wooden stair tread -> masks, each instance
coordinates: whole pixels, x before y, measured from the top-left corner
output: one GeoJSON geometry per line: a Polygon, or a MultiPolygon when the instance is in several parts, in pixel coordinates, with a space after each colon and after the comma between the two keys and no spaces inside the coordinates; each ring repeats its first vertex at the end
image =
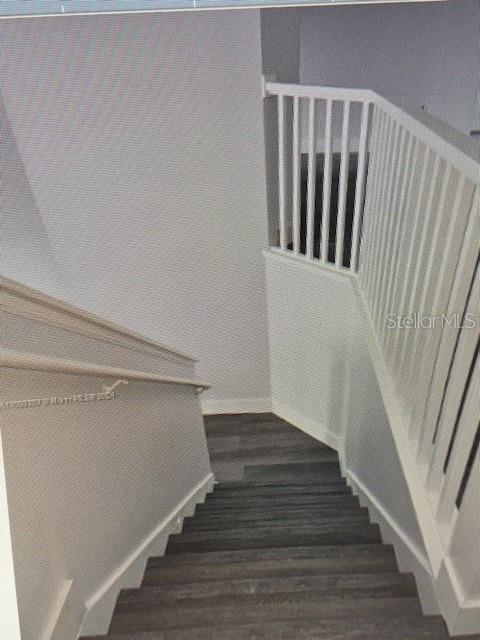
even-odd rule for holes
{"type": "Polygon", "coordinates": [[[206,416],[205,424],[212,464],[220,480],[204,503],[197,505],[193,516],[185,518],[182,533],[170,535],[165,556],[149,558],[140,588],[123,590],[118,598],[109,634],[84,640],[263,640],[447,640],[449,636],[441,616],[426,617],[422,614],[413,576],[399,573],[393,547],[382,544],[378,526],[369,522],[368,511],[362,508],[342,477],[336,452],[271,414],[206,416]]]}
{"type": "Polygon", "coordinates": [[[188,553],[176,555],[168,555],[149,558],[147,565],[147,570],[157,567],[167,568],[172,567],[189,567],[218,564],[235,564],[248,562],[290,560],[309,559],[317,559],[325,561],[333,561],[342,560],[346,562],[353,562],[355,558],[367,558],[383,556],[394,557],[393,548],[389,545],[384,545],[380,543],[374,544],[335,545],[283,547],[236,550],[217,551],[201,553],[188,553]]]}
{"type": "Polygon", "coordinates": [[[167,553],[181,553],[187,551],[202,551],[283,546],[311,545],[320,544],[353,544],[369,542],[381,542],[378,525],[369,524],[351,524],[345,523],[335,524],[327,523],[311,526],[283,527],[271,528],[267,527],[249,528],[244,528],[216,531],[203,531],[187,532],[170,536],[167,549],[167,553]]]}
{"type": "MultiPolygon", "coordinates": [[[[325,576],[340,573],[386,573],[397,571],[396,559],[391,548],[384,551],[381,545],[352,546],[340,545],[330,549],[356,550],[342,555],[338,553],[330,553],[323,556],[315,556],[311,553],[305,557],[294,557],[287,553],[279,557],[265,558],[259,553],[255,559],[250,560],[246,559],[229,562],[217,560],[208,564],[194,564],[193,560],[182,564],[149,563],[143,579],[142,586],[187,584],[191,582],[202,582],[251,578],[321,575],[325,576]],[[370,554],[365,550],[371,546],[370,554]]],[[[171,558],[183,558],[183,554],[171,558]]],[[[196,554],[204,556],[209,554],[196,554]]]]}
{"type": "MultiPolygon", "coordinates": [[[[255,623],[256,624],[217,625],[183,629],[178,628],[145,632],[135,632],[91,637],[84,640],[448,640],[449,636],[440,617],[425,617],[409,615],[399,615],[390,619],[383,619],[380,625],[373,619],[358,619],[353,626],[351,621],[339,620],[309,620],[255,623]]],[[[473,636],[470,640],[476,640],[473,636]]]]}
{"type": "Polygon", "coordinates": [[[356,593],[360,598],[365,591],[376,589],[380,591],[384,597],[391,595],[396,597],[415,596],[415,583],[412,575],[395,572],[385,573],[357,573],[279,577],[249,578],[203,582],[193,581],[189,584],[156,586],[143,586],[139,589],[126,589],[121,592],[118,599],[118,605],[135,604],[141,602],[165,602],[192,599],[199,599],[256,594],[267,594],[299,592],[323,592],[327,595],[341,593],[350,596],[356,593]]]}
{"type": "Polygon", "coordinates": [[[272,496],[228,498],[220,498],[213,500],[208,500],[196,506],[196,514],[207,511],[222,510],[227,511],[251,509],[260,507],[266,509],[281,506],[285,508],[294,507],[302,505],[311,505],[312,507],[326,505],[342,504],[359,505],[358,499],[350,494],[313,494],[297,495],[293,494],[276,496],[272,496]]]}

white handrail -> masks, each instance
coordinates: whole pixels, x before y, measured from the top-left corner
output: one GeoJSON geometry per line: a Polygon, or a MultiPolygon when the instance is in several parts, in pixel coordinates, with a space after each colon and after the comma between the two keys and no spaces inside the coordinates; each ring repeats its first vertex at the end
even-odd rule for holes
{"type": "Polygon", "coordinates": [[[416,137],[443,156],[445,151],[445,145],[448,145],[448,161],[458,169],[466,177],[476,184],[480,184],[480,174],[478,166],[480,153],[477,144],[464,134],[455,130],[432,115],[419,108],[401,102],[396,103],[369,89],[326,87],[296,84],[272,82],[266,81],[265,86],[265,96],[286,96],[290,97],[359,102],[372,102],[393,117],[401,126],[413,131],[416,137]]]}
{"type": "Polygon", "coordinates": [[[331,87],[326,87],[284,83],[266,81],[265,86],[265,96],[283,95],[306,98],[309,97],[320,99],[331,99],[357,101],[364,102],[372,101],[376,95],[373,91],[365,89],[355,89],[331,87]]]}
{"type": "Polygon", "coordinates": [[[117,367],[113,367],[86,362],[53,358],[42,355],[18,352],[9,350],[3,350],[0,355],[0,367],[14,369],[38,371],[62,373],[74,375],[80,375],[151,382],[173,385],[189,386],[201,391],[211,388],[208,384],[193,380],[160,375],[139,370],[134,370],[117,367]]]}

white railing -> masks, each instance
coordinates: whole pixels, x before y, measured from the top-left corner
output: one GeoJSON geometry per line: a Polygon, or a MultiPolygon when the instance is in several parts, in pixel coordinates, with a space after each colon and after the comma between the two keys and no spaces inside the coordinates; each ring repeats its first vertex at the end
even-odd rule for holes
{"type": "Polygon", "coordinates": [[[428,497],[431,507],[431,519],[440,536],[441,551],[431,554],[432,567],[437,576],[448,571],[452,583],[457,583],[465,603],[479,600],[480,561],[472,556],[472,545],[478,545],[480,538],[480,497],[478,484],[473,475],[478,469],[480,430],[479,426],[480,406],[479,402],[480,362],[478,356],[479,326],[479,282],[478,277],[480,165],[471,157],[420,122],[383,99],[374,104],[371,150],[371,169],[368,180],[358,281],[403,419],[396,429],[403,429],[409,440],[408,454],[416,458],[419,484],[428,497]]]}
{"type": "Polygon", "coordinates": [[[357,265],[366,173],[368,162],[368,142],[373,94],[369,91],[304,86],[267,82],[265,95],[278,97],[278,146],[279,214],[278,235],[278,247],[283,251],[290,251],[295,255],[304,255],[309,259],[356,271],[357,265]],[[322,163],[323,169],[317,173],[318,160],[322,163]],[[301,168],[306,163],[306,171],[301,168]]]}
{"type": "Polygon", "coordinates": [[[63,373],[79,376],[79,375],[125,381],[150,382],[169,385],[192,387],[199,392],[209,389],[210,385],[196,380],[160,375],[145,371],[102,365],[74,360],[59,359],[37,354],[18,352],[2,348],[0,355],[0,367],[6,369],[18,369],[22,370],[63,373]]]}
{"type": "MultiPolygon", "coordinates": [[[[381,363],[378,371],[388,377],[389,403],[392,397],[398,418],[391,426],[406,467],[415,469],[414,490],[423,495],[419,504],[429,504],[429,513],[422,514],[427,550],[435,578],[446,572],[457,589],[458,608],[476,605],[475,614],[480,616],[480,456],[479,398],[480,368],[478,353],[479,329],[479,250],[480,164],[471,143],[423,112],[401,107],[369,91],[266,83],[266,96],[278,96],[279,234],[276,251],[352,274],[381,363]],[[302,177],[302,116],[307,125],[304,137],[308,161],[302,177]],[[293,130],[291,152],[287,146],[289,126],[293,130]],[[332,156],[338,148],[338,161],[333,171],[332,156]],[[349,165],[356,157],[356,170],[349,175],[349,165]],[[318,159],[324,164],[317,179],[318,159]],[[314,192],[319,180],[322,186],[321,194],[314,192]]],[[[450,629],[480,631],[480,617],[477,625],[455,620],[454,606],[450,607],[450,629]]]]}

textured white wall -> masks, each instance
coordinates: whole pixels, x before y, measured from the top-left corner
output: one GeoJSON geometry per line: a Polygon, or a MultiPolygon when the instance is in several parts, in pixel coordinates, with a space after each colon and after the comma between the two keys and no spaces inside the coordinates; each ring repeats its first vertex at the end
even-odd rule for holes
{"type": "Polygon", "coordinates": [[[22,281],[26,284],[35,288],[48,290],[54,293],[60,293],[62,289],[58,272],[41,215],[36,205],[3,102],[0,96],[1,147],[0,160],[1,187],[0,192],[0,232],[1,268],[3,274],[13,279],[22,281]]]}
{"type": "Polygon", "coordinates": [[[451,0],[446,2],[402,3],[353,6],[308,8],[301,10],[301,34],[300,79],[302,83],[338,86],[371,88],[386,96],[396,96],[408,99],[419,105],[425,105],[426,109],[465,133],[480,126],[480,118],[478,97],[479,23],[480,3],[476,0],[451,0]]]}
{"type": "Polygon", "coordinates": [[[399,524],[408,539],[422,552],[424,547],[407,486],[403,474],[365,340],[363,336],[350,281],[346,277],[317,268],[300,264],[292,259],[268,255],[266,260],[271,362],[272,401],[274,408],[279,407],[281,414],[323,441],[341,448],[346,427],[349,431],[345,442],[344,459],[347,469],[353,472],[395,522],[399,524]]]}
{"type": "MultiPolygon", "coordinates": [[[[133,382],[118,388],[116,400],[8,411],[2,412],[2,441],[22,636],[22,640],[42,640],[63,588],[70,579],[74,582],[60,620],[61,630],[54,637],[59,640],[73,640],[80,626],[86,605],[105,584],[121,575],[136,552],[163,521],[210,472],[210,467],[199,402],[194,389],[144,382],[133,382]]],[[[128,368],[136,368],[179,377],[194,377],[193,364],[170,357],[156,356],[8,314],[2,321],[2,346],[11,349],[27,349],[37,353],[44,352],[36,343],[45,345],[50,356],[72,359],[84,358],[94,362],[128,368]]],[[[107,380],[103,378],[1,369],[1,401],[99,392],[107,380]]]]}
{"type": "Polygon", "coordinates": [[[425,549],[404,475],[396,448],[373,365],[361,324],[361,319],[354,304],[352,314],[351,334],[350,338],[348,380],[344,381],[347,391],[345,395],[345,440],[344,459],[348,469],[354,473],[396,523],[400,526],[406,537],[425,556],[425,549]]]}
{"type": "Polygon", "coordinates": [[[266,260],[272,399],[274,410],[301,427],[311,426],[310,432],[321,439],[326,435],[333,446],[337,446],[343,428],[342,407],[346,370],[349,365],[348,356],[352,317],[352,302],[350,282],[338,274],[322,271],[317,268],[301,264],[293,260],[268,254],[266,260]]]}
{"type": "Polygon", "coordinates": [[[13,20],[2,22],[2,88],[4,101],[36,205],[59,268],[69,283],[67,297],[78,305],[198,357],[202,363],[198,374],[212,383],[211,397],[220,399],[269,397],[268,353],[263,262],[261,251],[267,242],[266,199],[262,119],[260,17],[259,11],[213,12],[13,20]]]}

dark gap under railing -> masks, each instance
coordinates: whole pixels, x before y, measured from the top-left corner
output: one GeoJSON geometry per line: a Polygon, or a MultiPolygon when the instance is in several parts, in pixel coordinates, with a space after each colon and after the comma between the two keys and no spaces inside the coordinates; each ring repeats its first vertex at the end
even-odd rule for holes
{"type": "MultiPolygon", "coordinates": [[[[353,222],[357,175],[358,153],[353,152],[349,154],[349,167],[347,187],[343,260],[343,266],[348,268],[350,264],[353,222]]],[[[331,263],[335,262],[336,231],[339,193],[340,163],[341,153],[332,153],[332,172],[330,210],[329,239],[329,247],[327,261],[331,263]]],[[[318,153],[316,163],[315,200],[313,246],[313,256],[316,260],[320,258],[323,194],[324,153],[318,153]]],[[[300,179],[301,197],[300,220],[300,253],[306,255],[307,214],[308,154],[301,154],[301,174],[300,179]]],[[[290,250],[294,249],[291,241],[286,247],[290,250]]]]}
{"type": "Polygon", "coordinates": [[[478,355],[479,349],[479,341],[477,341],[476,347],[470,366],[466,383],[463,391],[456,418],[444,464],[443,468],[443,472],[446,473],[449,463],[452,451],[454,446],[459,425],[465,403],[466,398],[469,391],[470,385],[478,355]]]}
{"type": "Polygon", "coordinates": [[[474,462],[478,451],[480,446],[480,421],[477,426],[477,430],[467,462],[462,479],[459,490],[456,500],[456,505],[459,510],[461,507],[466,489],[470,478],[474,462]]]}
{"type": "MultiPolygon", "coordinates": [[[[443,412],[445,399],[451,376],[453,365],[458,347],[459,341],[461,334],[461,329],[457,334],[453,351],[452,357],[450,361],[444,388],[444,392],[442,396],[434,432],[432,440],[432,444],[435,444],[441,419],[443,412]]],[[[470,283],[469,291],[465,305],[465,308],[462,317],[462,325],[465,319],[465,315],[466,311],[469,307],[469,303],[473,287],[475,280],[479,262],[479,258],[477,258],[477,264],[474,270],[472,279],[470,283]]]]}

